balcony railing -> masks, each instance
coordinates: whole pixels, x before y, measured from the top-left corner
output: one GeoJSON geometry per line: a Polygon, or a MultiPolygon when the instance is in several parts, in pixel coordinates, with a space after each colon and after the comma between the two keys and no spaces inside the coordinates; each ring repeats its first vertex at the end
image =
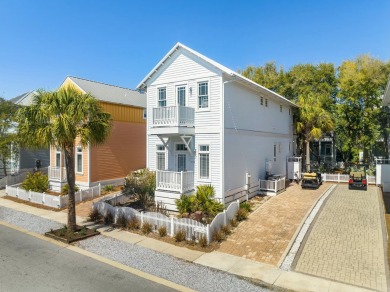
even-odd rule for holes
{"type": "Polygon", "coordinates": [[[192,171],[180,172],[166,171],[156,170],[156,190],[165,190],[178,192],[183,193],[190,191],[194,189],[194,172],[192,171]]]}
{"type": "Polygon", "coordinates": [[[66,179],[66,168],[64,167],[48,167],[48,169],[49,179],[52,180],[65,181],[66,179]]]}
{"type": "Polygon", "coordinates": [[[167,107],[163,107],[153,108],[153,126],[158,127],[194,127],[194,108],[187,107],[183,106],[169,106],[167,107]]]}

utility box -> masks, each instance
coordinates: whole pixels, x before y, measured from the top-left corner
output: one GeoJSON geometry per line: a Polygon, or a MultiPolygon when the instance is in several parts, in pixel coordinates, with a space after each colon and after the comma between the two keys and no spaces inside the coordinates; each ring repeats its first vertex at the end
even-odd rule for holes
{"type": "Polygon", "coordinates": [[[300,179],[301,177],[302,161],[302,157],[288,157],[287,160],[287,179],[293,180],[296,179],[300,179]]]}

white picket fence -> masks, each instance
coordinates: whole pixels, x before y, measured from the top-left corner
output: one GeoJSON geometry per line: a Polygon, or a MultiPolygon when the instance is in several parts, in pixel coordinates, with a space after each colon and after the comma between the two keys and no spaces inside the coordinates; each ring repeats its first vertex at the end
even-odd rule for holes
{"type": "MultiPolygon", "coordinates": [[[[33,203],[40,204],[54,208],[58,208],[58,209],[67,207],[68,203],[68,195],[64,195],[58,196],[45,193],[35,192],[31,191],[27,191],[19,187],[13,186],[6,186],[6,191],[7,195],[23,200],[32,202],[33,203]]],[[[75,193],[75,202],[77,203],[91,199],[99,196],[101,192],[101,184],[87,189],[81,190],[75,193]]]]}
{"type": "Polygon", "coordinates": [[[186,233],[186,239],[197,241],[200,237],[202,235],[206,236],[208,244],[212,239],[212,234],[223,226],[229,224],[231,218],[234,218],[239,208],[239,200],[231,203],[227,209],[217,215],[210,224],[206,225],[202,223],[189,218],[179,218],[169,217],[157,212],[141,212],[129,207],[115,207],[107,203],[107,199],[93,203],[92,209],[96,208],[102,216],[106,216],[109,212],[114,218],[115,224],[120,216],[124,216],[128,220],[133,217],[137,218],[140,221],[141,225],[145,222],[151,223],[153,227],[154,231],[163,226],[165,227],[169,236],[174,237],[174,236],[178,230],[184,230],[186,233]]]}
{"type": "MultiPolygon", "coordinates": [[[[349,175],[347,174],[334,174],[322,173],[321,176],[323,181],[334,182],[339,182],[337,183],[345,182],[349,182],[349,175]]],[[[376,177],[374,176],[367,176],[367,183],[370,184],[376,184],[376,177]]]]}

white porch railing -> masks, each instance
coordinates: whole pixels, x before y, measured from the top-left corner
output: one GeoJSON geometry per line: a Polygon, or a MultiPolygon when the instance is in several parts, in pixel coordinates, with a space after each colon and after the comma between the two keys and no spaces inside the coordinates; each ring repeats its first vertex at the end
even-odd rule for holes
{"type": "Polygon", "coordinates": [[[277,193],[278,192],[284,189],[285,189],[285,179],[284,177],[277,180],[259,180],[259,189],[265,191],[269,191],[277,193]]]}
{"type": "Polygon", "coordinates": [[[156,170],[156,190],[165,190],[178,192],[183,193],[194,189],[194,171],[180,172],[166,171],[156,170]]]}
{"type": "Polygon", "coordinates": [[[49,180],[53,180],[64,181],[66,180],[66,168],[64,167],[51,167],[51,165],[48,169],[48,172],[49,180]]]}
{"type": "Polygon", "coordinates": [[[163,107],[153,108],[153,126],[158,126],[156,127],[162,126],[167,127],[171,126],[176,127],[182,126],[189,127],[194,127],[194,108],[187,107],[183,106],[169,106],[167,107],[163,107]]]}

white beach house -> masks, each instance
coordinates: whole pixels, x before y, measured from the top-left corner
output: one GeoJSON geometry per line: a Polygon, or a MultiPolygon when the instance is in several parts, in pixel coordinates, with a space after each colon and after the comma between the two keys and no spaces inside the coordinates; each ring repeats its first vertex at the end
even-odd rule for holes
{"type": "Polygon", "coordinates": [[[293,109],[297,105],[274,92],[265,88],[178,42],[140,83],[137,88],[147,92],[147,167],[156,171],[157,181],[155,196],[156,201],[163,202],[168,209],[176,209],[175,202],[181,194],[194,192],[197,185],[210,184],[214,186],[217,199],[226,204],[234,199],[228,196],[234,190],[246,186],[248,174],[253,182],[265,178],[267,172],[284,176],[286,172],[286,157],[293,155],[293,109]]]}

